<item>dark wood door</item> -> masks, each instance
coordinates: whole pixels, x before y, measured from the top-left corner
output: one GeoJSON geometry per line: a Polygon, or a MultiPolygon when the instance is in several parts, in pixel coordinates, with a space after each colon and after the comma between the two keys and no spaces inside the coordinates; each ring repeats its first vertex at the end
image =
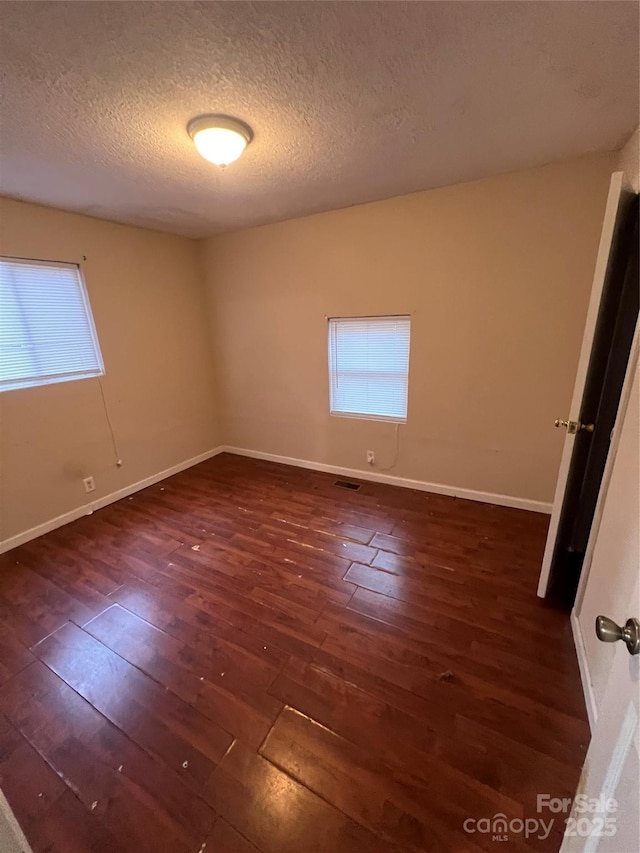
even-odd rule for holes
{"type": "Polygon", "coordinates": [[[569,608],[573,605],[606,462],[639,310],[638,233],[638,195],[628,207],[614,243],[600,306],[579,418],[581,426],[575,440],[550,574],[549,597],[561,606],[569,608]]]}

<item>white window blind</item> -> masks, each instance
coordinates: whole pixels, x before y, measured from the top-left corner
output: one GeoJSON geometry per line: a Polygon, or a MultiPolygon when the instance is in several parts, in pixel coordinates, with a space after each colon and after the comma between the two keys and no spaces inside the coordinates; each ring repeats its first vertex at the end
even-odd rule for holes
{"type": "Polygon", "coordinates": [[[382,316],[357,318],[329,318],[329,333],[330,411],[334,414],[390,420],[396,422],[405,422],[407,416],[409,356],[410,346],[410,316],[382,316]]]}
{"type": "Polygon", "coordinates": [[[0,391],[8,390],[103,375],[104,368],[85,286],[78,265],[71,264],[0,258],[0,391]]]}

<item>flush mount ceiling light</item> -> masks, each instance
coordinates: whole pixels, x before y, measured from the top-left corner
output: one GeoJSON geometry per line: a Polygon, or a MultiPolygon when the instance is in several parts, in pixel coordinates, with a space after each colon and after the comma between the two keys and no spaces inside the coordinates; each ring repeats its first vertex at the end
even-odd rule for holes
{"type": "Polygon", "coordinates": [[[219,166],[223,167],[233,162],[239,158],[253,137],[252,129],[240,120],[224,115],[206,115],[192,119],[188,124],[187,129],[199,153],[207,160],[219,166]]]}

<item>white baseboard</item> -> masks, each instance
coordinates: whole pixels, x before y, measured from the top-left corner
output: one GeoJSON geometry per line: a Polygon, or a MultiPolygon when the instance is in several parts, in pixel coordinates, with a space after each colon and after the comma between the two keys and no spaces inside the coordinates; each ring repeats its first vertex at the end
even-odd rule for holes
{"type": "Polygon", "coordinates": [[[153,475],[70,511],[0,542],[0,554],[12,549],[125,497],[217,455],[223,452],[285,464],[362,480],[377,482],[439,494],[515,508],[545,513],[551,513],[551,504],[529,499],[450,486],[405,478],[369,470],[353,469],[231,446],[223,445],[177,464],[153,475]]]}
{"type": "Polygon", "coordinates": [[[102,497],[90,503],[81,506],[14,536],[0,542],[0,554],[4,553],[29,541],[121,499],[202,462],[224,452],[225,448],[220,446],[197,456],[183,461],[171,467],[102,497]]]}
{"type": "Polygon", "coordinates": [[[570,618],[576,652],[589,722],[591,730],[593,731],[597,720],[597,708],[594,694],[589,672],[584,641],[578,615],[574,607],[571,612],[570,618]]]}
{"type": "Polygon", "coordinates": [[[457,487],[405,478],[369,470],[364,470],[348,468],[242,448],[231,446],[224,446],[223,451],[238,455],[324,472],[357,479],[382,483],[396,486],[503,506],[550,514],[552,505],[548,503],[524,498],[457,487]]]}

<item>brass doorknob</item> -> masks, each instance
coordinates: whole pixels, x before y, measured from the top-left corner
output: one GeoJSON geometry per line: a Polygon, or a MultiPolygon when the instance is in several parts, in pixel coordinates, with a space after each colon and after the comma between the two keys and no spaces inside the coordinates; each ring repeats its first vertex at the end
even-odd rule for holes
{"type": "Polygon", "coordinates": [[[566,428],[569,434],[575,434],[582,430],[590,433],[594,432],[595,424],[583,424],[579,421],[555,419],[555,428],[566,428]]]}
{"type": "Polygon", "coordinates": [[[628,650],[631,655],[636,655],[640,653],[640,620],[633,618],[629,618],[623,628],[608,617],[600,615],[596,617],[595,628],[598,639],[604,642],[614,642],[620,640],[624,642],[628,650]]]}

